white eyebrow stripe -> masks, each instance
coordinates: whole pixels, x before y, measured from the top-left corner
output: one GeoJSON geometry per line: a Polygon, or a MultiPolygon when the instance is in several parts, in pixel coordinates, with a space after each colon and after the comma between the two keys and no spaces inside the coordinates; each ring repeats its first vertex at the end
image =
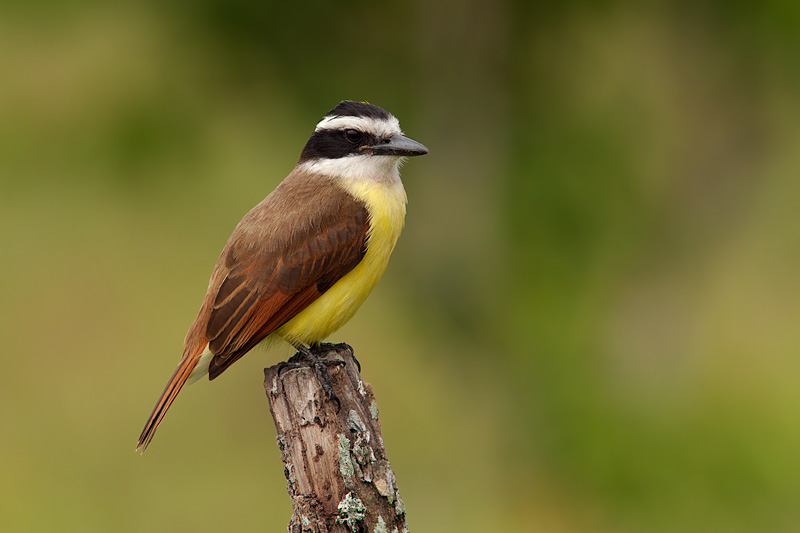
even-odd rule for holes
{"type": "Polygon", "coordinates": [[[402,134],[398,121],[393,115],[388,119],[377,119],[365,117],[341,116],[327,116],[317,124],[315,131],[319,131],[325,129],[354,129],[383,136],[388,136],[396,134],[402,134]]]}

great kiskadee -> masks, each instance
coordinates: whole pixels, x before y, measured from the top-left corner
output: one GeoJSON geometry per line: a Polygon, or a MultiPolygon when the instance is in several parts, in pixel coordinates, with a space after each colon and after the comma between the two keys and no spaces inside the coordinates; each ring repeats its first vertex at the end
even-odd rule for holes
{"type": "Polygon", "coordinates": [[[244,216],[229,238],[213,270],[202,306],[186,337],[182,357],[148,419],[136,445],[143,452],[183,385],[207,375],[211,381],[259,343],[283,338],[305,354],[352,318],[382,275],[405,222],[406,194],[399,176],[399,165],[407,157],[428,154],[427,147],[404,136],[397,119],[379,106],[343,100],[320,121],[302,151],[297,167],[260,203],[244,216]]]}

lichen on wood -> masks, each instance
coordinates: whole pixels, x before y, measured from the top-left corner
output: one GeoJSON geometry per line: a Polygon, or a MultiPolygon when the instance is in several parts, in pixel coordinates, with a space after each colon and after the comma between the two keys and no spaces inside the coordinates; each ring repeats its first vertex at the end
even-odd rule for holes
{"type": "Polygon", "coordinates": [[[363,532],[407,532],[405,505],[397,488],[396,478],[384,448],[377,406],[371,386],[363,382],[350,350],[333,348],[322,357],[332,360],[341,360],[343,364],[329,366],[331,383],[340,402],[328,400],[312,368],[302,367],[281,370],[279,365],[265,369],[265,387],[277,432],[277,441],[284,467],[288,491],[293,503],[293,513],[289,526],[290,533],[363,532]]]}

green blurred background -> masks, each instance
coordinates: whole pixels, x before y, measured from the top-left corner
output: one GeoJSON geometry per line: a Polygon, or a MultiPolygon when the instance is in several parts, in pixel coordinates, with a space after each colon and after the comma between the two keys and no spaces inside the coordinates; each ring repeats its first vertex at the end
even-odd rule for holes
{"type": "Polygon", "coordinates": [[[353,344],[381,406],[384,437],[415,532],[514,531],[581,532],[796,531],[800,522],[800,326],[800,4],[793,2],[523,2],[485,0],[383,3],[201,1],[87,1],[3,2],[0,18],[0,333],[2,341],[0,520],[1,531],[284,531],[291,511],[262,384],[262,368],[290,356],[290,349],[251,353],[213,384],[200,383],[184,390],[144,457],[133,453],[139,431],[177,360],[218,253],[236,222],[289,172],[315,123],[341,99],[369,100],[397,114],[407,134],[429,146],[431,155],[409,162],[403,173],[409,197],[408,224],[384,279],[357,317],[332,339],[353,344]]]}

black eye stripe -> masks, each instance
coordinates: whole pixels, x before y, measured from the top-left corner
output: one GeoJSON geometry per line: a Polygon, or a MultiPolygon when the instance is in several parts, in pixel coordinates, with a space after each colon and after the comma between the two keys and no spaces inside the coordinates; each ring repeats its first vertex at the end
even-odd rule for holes
{"type": "Polygon", "coordinates": [[[322,129],[314,132],[301,153],[300,162],[316,159],[335,159],[354,154],[361,153],[360,146],[379,144],[384,139],[373,134],[360,131],[353,128],[344,129],[322,129]],[[358,138],[350,139],[348,135],[350,131],[356,132],[358,138]]]}

